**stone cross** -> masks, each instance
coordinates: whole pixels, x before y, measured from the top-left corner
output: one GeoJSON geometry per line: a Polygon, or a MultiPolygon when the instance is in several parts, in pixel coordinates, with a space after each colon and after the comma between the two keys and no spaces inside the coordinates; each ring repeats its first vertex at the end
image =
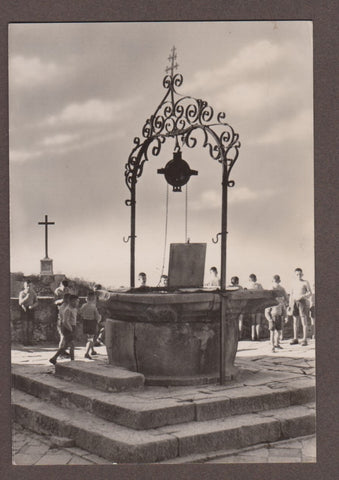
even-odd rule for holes
{"type": "Polygon", "coordinates": [[[173,76],[174,69],[177,69],[179,65],[176,63],[174,64],[175,61],[177,57],[176,51],[176,47],[174,45],[171,50],[171,54],[169,55],[168,59],[171,63],[171,65],[167,67],[166,68],[166,73],[171,72],[170,74],[173,78],[173,76]]]}
{"type": "Polygon", "coordinates": [[[48,258],[48,225],[53,225],[56,223],[54,222],[48,222],[48,215],[45,215],[45,221],[43,222],[38,222],[39,225],[45,225],[45,258],[48,258]]]}

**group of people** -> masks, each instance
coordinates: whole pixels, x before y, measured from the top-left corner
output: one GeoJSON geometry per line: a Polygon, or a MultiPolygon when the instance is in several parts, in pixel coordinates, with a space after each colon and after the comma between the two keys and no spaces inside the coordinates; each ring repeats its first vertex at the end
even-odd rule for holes
{"type": "MultiPolygon", "coordinates": [[[[307,338],[308,318],[311,322],[312,332],[312,339],[315,335],[315,295],[312,291],[309,282],[303,278],[302,268],[295,268],[294,273],[295,277],[291,287],[289,296],[281,283],[280,275],[274,275],[272,281],[272,289],[279,292],[276,298],[277,305],[267,308],[263,311],[254,311],[250,315],[252,341],[260,340],[263,317],[267,318],[270,334],[270,340],[273,352],[281,348],[280,343],[283,337],[283,326],[291,316],[293,320],[293,338],[290,343],[294,345],[299,344],[298,333],[300,322],[302,326],[302,333],[301,346],[307,345],[307,338]]],[[[49,361],[55,365],[59,356],[66,356],[74,361],[74,336],[78,316],[82,320],[83,332],[87,337],[85,359],[92,359],[91,355],[97,355],[93,346],[103,344],[104,327],[99,328],[101,317],[96,305],[98,291],[102,286],[97,285],[88,293],[86,302],[79,309],[79,297],[71,291],[68,280],[63,280],[54,293],[57,312],[57,329],[60,338],[57,352],[49,361]]],[[[19,296],[19,303],[21,310],[23,333],[23,345],[31,345],[33,341],[34,310],[38,304],[38,298],[31,281],[27,279],[19,296]]],[[[243,288],[239,283],[239,277],[233,276],[230,284],[225,288],[232,289],[264,290],[262,286],[258,281],[255,274],[250,274],[247,285],[243,288]]],[[[217,268],[211,266],[209,287],[218,288],[220,284],[217,268]]],[[[141,272],[138,276],[139,288],[147,288],[147,278],[145,273],[141,272]]],[[[158,286],[164,288],[168,286],[168,275],[162,275],[158,286]]],[[[239,339],[242,335],[244,322],[244,314],[239,315],[239,339]]]]}
{"type": "MultiPolygon", "coordinates": [[[[272,353],[281,348],[280,342],[283,334],[283,323],[288,321],[288,317],[293,317],[293,338],[289,344],[294,345],[299,344],[298,333],[300,321],[302,326],[303,335],[301,341],[302,346],[307,346],[307,338],[308,318],[310,318],[312,329],[312,338],[315,338],[315,295],[312,291],[309,282],[303,278],[303,274],[302,269],[298,267],[294,271],[295,278],[291,286],[290,295],[288,295],[285,289],[281,285],[281,280],[279,275],[274,275],[272,281],[272,289],[279,291],[279,296],[276,297],[278,304],[265,309],[264,312],[259,311],[250,313],[251,325],[251,337],[252,341],[259,340],[261,331],[262,320],[263,316],[267,319],[270,332],[270,341],[272,345],[272,353]]],[[[262,285],[258,282],[255,274],[250,274],[247,286],[243,288],[239,283],[239,279],[236,275],[231,278],[231,283],[225,288],[256,290],[263,290],[262,285]]],[[[211,267],[210,272],[210,279],[209,286],[218,287],[220,284],[216,267],[211,267]]],[[[239,320],[239,337],[241,338],[243,329],[244,315],[240,313],[239,320]]]]}
{"type": "MultiPolygon", "coordinates": [[[[138,275],[138,288],[146,288],[147,286],[147,277],[146,273],[142,272],[141,271],[138,275]]],[[[164,274],[162,276],[161,274],[160,280],[157,286],[158,287],[166,288],[168,285],[168,276],[164,274]]]]}
{"type": "Polygon", "coordinates": [[[74,337],[78,316],[82,320],[83,332],[87,337],[86,348],[84,358],[91,360],[91,355],[98,355],[94,348],[95,342],[102,343],[100,337],[102,330],[99,331],[99,325],[101,320],[101,316],[97,309],[96,304],[97,296],[95,290],[89,292],[85,303],[79,309],[79,299],[77,295],[70,293],[69,285],[67,280],[63,280],[58,288],[54,292],[56,298],[55,303],[57,310],[57,329],[60,337],[58,349],[54,356],[50,358],[49,362],[55,365],[59,356],[69,357],[71,361],[74,360],[74,337]],[[69,352],[66,351],[69,347],[69,352]]]}

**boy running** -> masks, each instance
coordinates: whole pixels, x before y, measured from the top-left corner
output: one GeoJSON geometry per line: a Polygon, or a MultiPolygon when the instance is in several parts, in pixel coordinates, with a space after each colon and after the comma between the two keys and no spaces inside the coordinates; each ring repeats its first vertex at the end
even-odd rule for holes
{"type": "Polygon", "coordinates": [[[96,305],[96,296],[95,292],[90,292],[87,297],[87,301],[80,309],[79,313],[83,321],[83,333],[87,335],[86,351],[84,357],[88,359],[92,359],[89,352],[91,351],[92,355],[98,354],[93,350],[94,341],[94,337],[97,331],[97,324],[101,321],[101,316],[98,311],[96,305]]]}
{"type": "Polygon", "coordinates": [[[51,363],[55,365],[58,357],[62,354],[68,346],[70,349],[70,359],[74,361],[74,333],[76,325],[77,313],[78,301],[78,297],[75,295],[70,295],[69,301],[69,305],[65,307],[65,308],[60,319],[60,325],[61,331],[64,336],[64,345],[59,348],[56,353],[49,361],[51,363]]]}

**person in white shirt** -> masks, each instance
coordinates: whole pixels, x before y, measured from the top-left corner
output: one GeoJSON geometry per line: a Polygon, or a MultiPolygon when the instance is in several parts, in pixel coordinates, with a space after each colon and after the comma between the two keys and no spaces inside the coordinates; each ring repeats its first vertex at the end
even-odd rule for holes
{"type": "Polygon", "coordinates": [[[38,298],[31,281],[29,280],[24,282],[24,286],[23,290],[19,294],[19,304],[21,308],[21,317],[22,329],[23,345],[33,345],[34,314],[34,310],[38,305],[38,298]]]}
{"type": "Polygon", "coordinates": [[[293,332],[294,336],[291,342],[292,345],[298,344],[298,330],[301,318],[303,333],[301,345],[306,347],[307,343],[307,318],[309,315],[309,304],[308,299],[313,295],[308,281],[303,279],[303,273],[301,268],[296,268],[294,271],[295,275],[295,279],[292,284],[290,293],[289,306],[289,314],[293,315],[293,332]]]}
{"type": "Polygon", "coordinates": [[[220,280],[218,276],[218,271],[216,267],[214,266],[210,268],[210,279],[208,283],[208,286],[211,287],[219,287],[220,285],[220,280]]]}

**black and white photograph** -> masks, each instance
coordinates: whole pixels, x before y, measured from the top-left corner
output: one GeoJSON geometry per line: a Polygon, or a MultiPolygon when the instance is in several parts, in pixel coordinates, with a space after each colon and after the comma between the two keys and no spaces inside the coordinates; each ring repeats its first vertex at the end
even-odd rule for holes
{"type": "Polygon", "coordinates": [[[316,309],[314,199],[313,21],[306,20],[228,21],[10,23],[8,29],[10,271],[10,311],[12,406],[12,465],[104,465],[137,464],[213,464],[316,463],[316,309]]]}

